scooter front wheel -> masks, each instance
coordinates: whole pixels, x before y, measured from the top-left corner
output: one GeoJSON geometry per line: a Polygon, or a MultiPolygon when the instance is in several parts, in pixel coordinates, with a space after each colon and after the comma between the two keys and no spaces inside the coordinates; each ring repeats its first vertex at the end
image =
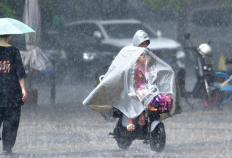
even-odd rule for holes
{"type": "Polygon", "coordinates": [[[117,143],[119,148],[125,150],[129,148],[132,143],[132,141],[124,138],[125,139],[121,138],[116,138],[117,143]]]}
{"type": "Polygon", "coordinates": [[[118,121],[114,130],[114,132],[116,135],[115,134],[115,139],[117,142],[119,148],[125,150],[129,148],[132,143],[132,139],[130,139],[130,135],[131,137],[130,133],[129,135],[126,129],[127,128],[122,125],[122,117],[120,117],[118,121]]]}
{"type": "Polygon", "coordinates": [[[161,152],[163,151],[166,143],[166,135],[164,127],[164,124],[161,122],[160,122],[151,133],[150,138],[150,147],[152,151],[161,152]]]}

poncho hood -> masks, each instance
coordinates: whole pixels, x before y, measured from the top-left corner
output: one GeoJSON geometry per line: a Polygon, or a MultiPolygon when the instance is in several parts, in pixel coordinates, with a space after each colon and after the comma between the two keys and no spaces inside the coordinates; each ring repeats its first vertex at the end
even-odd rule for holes
{"type": "Polygon", "coordinates": [[[138,47],[139,45],[145,41],[149,41],[150,43],[150,39],[148,35],[145,31],[141,30],[138,30],[135,34],[133,38],[133,45],[138,47]]]}

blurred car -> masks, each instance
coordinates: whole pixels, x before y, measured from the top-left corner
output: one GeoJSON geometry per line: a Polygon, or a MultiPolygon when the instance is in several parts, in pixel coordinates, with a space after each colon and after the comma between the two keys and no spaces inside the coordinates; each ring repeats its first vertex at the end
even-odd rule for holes
{"type": "Polygon", "coordinates": [[[139,29],[145,30],[152,38],[156,37],[155,32],[147,26],[141,22],[137,20],[85,20],[83,21],[79,21],[68,23],[63,27],[62,36],[64,40],[64,49],[67,55],[69,63],[69,69],[74,69],[74,73],[75,72],[80,76],[86,75],[93,76],[97,69],[108,63],[112,61],[113,59],[118,53],[122,47],[131,43],[131,39],[136,31],[139,29]]]}

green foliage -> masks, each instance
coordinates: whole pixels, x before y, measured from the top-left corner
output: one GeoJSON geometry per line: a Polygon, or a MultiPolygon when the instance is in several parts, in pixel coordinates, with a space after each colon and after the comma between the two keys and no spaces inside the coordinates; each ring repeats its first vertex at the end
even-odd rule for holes
{"type": "Polygon", "coordinates": [[[13,17],[13,10],[4,3],[2,2],[0,2],[0,12],[1,16],[13,17]]]}
{"type": "Polygon", "coordinates": [[[161,9],[172,8],[174,9],[176,15],[178,16],[182,7],[185,5],[191,5],[189,4],[195,1],[200,1],[198,0],[144,0],[144,2],[151,6],[155,11],[157,11],[161,9]]]}
{"type": "MultiPolygon", "coordinates": [[[[169,8],[173,8],[178,16],[179,13],[181,8],[185,5],[191,5],[191,3],[199,2],[202,0],[142,0],[146,3],[151,6],[152,6],[152,8],[156,11],[157,11],[161,9],[169,8]]],[[[221,3],[221,5],[232,5],[232,0],[218,0],[219,3],[221,3]]]]}
{"type": "Polygon", "coordinates": [[[232,5],[232,1],[230,0],[221,0],[221,4],[224,5],[232,5]]]}
{"type": "Polygon", "coordinates": [[[24,7],[25,1],[26,0],[1,0],[0,5],[0,14],[2,18],[3,16],[7,17],[5,16],[10,17],[14,17],[15,15],[17,16],[22,15],[24,7]]]}

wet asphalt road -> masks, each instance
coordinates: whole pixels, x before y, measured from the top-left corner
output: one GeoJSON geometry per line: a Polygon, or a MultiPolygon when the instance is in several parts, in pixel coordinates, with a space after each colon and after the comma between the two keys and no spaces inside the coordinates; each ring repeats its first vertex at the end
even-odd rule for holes
{"type": "Polygon", "coordinates": [[[63,158],[72,158],[76,157],[87,158],[91,157],[106,158],[146,158],[150,157],[167,158],[193,158],[232,157],[232,108],[226,107],[222,110],[217,110],[205,111],[200,101],[196,102],[195,109],[191,110],[183,101],[183,113],[172,117],[163,121],[165,127],[167,138],[165,149],[162,153],[158,153],[151,151],[149,145],[142,144],[142,141],[135,140],[130,148],[125,151],[119,149],[115,140],[107,136],[107,133],[113,130],[116,122],[110,123],[105,121],[102,116],[83,105],[81,103],[85,97],[93,88],[91,81],[87,81],[81,84],[79,83],[74,83],[67,86],[59,86],[58,102],[55,106],[42,101],[44,93],[48,93],[45,86],[41,85],[39,93],[43,93],[39,97],[39,106],[25,105],[22,110],[22,115],[16,144],[13,150],[14,154],[11,158],[63,158]],[[72,91],[68,91],[70,88],[72,91]]]}
{"type": "Polygon", "coordinates": [[[82,157],[82,158],[95,157],[101,158],[106,157],[114,157],[121,158],[126,157],[130,158],[151,157],[174,158],[223,157],[231,157],[232,153],[232,128],[231,124],[232,120],[232,112],[228,107],[221,111],[215,110],[210,111],[190,110],[187,106],[181,115],[177,115],[164,121],[167,138],[166,147],[162,153],[157,153],[150,150],[149,145],[145,145],[140,141],[134,141],[130,148],[125,151],[119,149],[114,139],[107,137],[107,133],[113,130],[115,123],[110,123],[105,121],[102,116],[86,107],[79,104],[59,104],[54,106],[42,105],[32,109],[27,107],[24,108],[22,112],[22,116],[16,144],[14,148],[15,157],[37,157],[41,158],[82,157]]]}

